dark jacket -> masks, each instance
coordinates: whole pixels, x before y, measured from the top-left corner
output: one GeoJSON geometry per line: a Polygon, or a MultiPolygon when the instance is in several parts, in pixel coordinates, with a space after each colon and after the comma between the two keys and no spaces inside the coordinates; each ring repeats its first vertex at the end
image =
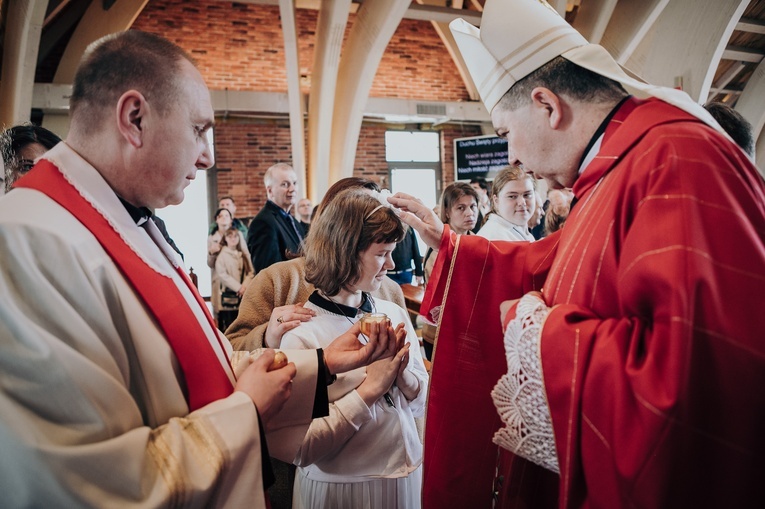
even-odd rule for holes
{"type": "Polygon", "coordinates": [[[392,258],[395,265],[394,271],[410,270],[412,267],[412,262],[414,262],[414,276],[423,277],[423,268],[422,261],[416,236],[412,228],[408,228],[407,232],[403,239],[397,244],[392,254],[392,258]]]}
{"type": "Polygon", "coordinates": [[[254,268],[257,272],[275,263],[293,258],[298,255],[302,239],[298,235],[297,231],[303,233],[300,227],[292,216],[284,213],[276,204],[269,200],[252,221],[249,227],[247,237],[247,244],[250,251],[254,268]]]}

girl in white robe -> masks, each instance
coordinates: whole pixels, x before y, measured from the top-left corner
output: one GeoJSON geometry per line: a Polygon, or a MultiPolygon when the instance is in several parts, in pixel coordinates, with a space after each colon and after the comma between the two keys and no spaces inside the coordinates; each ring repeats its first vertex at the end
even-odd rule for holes
{"type": "Polygon", "coordinates": [[[391,257],[396,242],[404,236],[404,228],[393,211],[368,194],[357,190],[344,192],[329,204],[312,226],[305,245],[306,279],[317,288],[304,306],[316,312],[316,316],[284,335],[280,346],[287,348],[314,348],[326,346],[327,340],[345,331],[367,312],[385,313],[399,336],[405,334],[408,345],[395,356],[340,376],[329,388],[330,416],[313,421],[294,462],[298,466],[293,503],[294,508],[329,509],[370,507],[384,509],[421,507],[422,447],[414,419],[424,414],[428,377],[421,355],[418,341],[405,310],[390,302],[371,298],[368,293],[378,289],[388,270],[394,267],[391,257]]]}

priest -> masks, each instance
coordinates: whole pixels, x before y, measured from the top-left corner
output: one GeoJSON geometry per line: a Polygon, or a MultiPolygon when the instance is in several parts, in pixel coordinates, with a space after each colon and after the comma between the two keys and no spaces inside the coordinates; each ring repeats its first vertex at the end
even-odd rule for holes
{"type": "Polygon", "coordinates": [[[399,345],[384,332],[362,347],[356,327],[322,351],[286,352],[290,362],[272,366],[276,354],[270,349],[257,356],[244,352],[234,359],[229,342],[217,331],[207,308],[152,219],[150,210],[182,202],[184,189],[197,174],[214,163],[206,135],[215,120],[208,89],[189,56],[166,39],[136,31],[128,31],[98,40],[86,53],[75,76],[70,105],[71,124],[68,139],[52,150],[0,200],[0,450],[0,485],[4,507],[265,507],[264,489],[270,483],[269,454],[291,462],[313,417],[328,414],[326,387],[336,375],[397,351],[399,345]]]}

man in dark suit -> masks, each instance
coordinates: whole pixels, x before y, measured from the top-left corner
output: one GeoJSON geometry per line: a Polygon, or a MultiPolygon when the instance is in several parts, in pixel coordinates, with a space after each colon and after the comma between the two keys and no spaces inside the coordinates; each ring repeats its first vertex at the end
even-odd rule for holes
{"type": "Polygon", "coordinates": [[[290,209],[296,204],[298,191],[297,174],[290,165],[283,163],[277,163],[269,168],[266,172],[264,178],[268,199],[264,207],[252,221],[249,227],[247,238],[247,242],[251,255],[254,268],[257,272],[275,263],[293,258],[298,254],[303,237],[302,230],[300,226],[290,213],[290,209]]]}

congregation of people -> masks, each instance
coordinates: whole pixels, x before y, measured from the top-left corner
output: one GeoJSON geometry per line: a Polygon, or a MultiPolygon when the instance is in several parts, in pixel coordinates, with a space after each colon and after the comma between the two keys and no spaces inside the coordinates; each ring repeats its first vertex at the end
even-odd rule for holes
{"type": "Polygon", "coordinates": [[[87,49],[77,69],[70,101],[70,128],[65,140],[33,123],[7,127],[0,136],[4,179],[0,201],[0,388],[0,484],[8,507],[196,507],[433,509],[471,507],[761,507],[765,502],[759,458],[765,451],[763,397],[750,389],[765,382],[761,284],[765,281],[765,183],[754,165],[751,126],[733,109],[719,103],[700,105],[678,90],[650,86],[624,73],[603,48],[589,43],[543,2],[487,0],[481,29],[459,19],[449,25],[498,135],[508,141],[508,165],[484,176],[449,182],[434,208],[413,195],[389,192],[369,178],[349,177],[333,181],[313,205],[289,162],[263,163],[264,206],[252,217],[237,217],[239,194],[219,196],[209,222],[198,226],[206,248],[211,294],[202,296],[184,266],[183,254],[155,211],[181,202],[190,177],[215,163],[206,135],[215,119],[207,85],[191,57],[175,43],[134,29],[105,37],[87,49]],[[538,34],[556,38],[518,61],[516,50],[538,34]],[[403,292],[422,287],[418,313],[403,292]]]}

